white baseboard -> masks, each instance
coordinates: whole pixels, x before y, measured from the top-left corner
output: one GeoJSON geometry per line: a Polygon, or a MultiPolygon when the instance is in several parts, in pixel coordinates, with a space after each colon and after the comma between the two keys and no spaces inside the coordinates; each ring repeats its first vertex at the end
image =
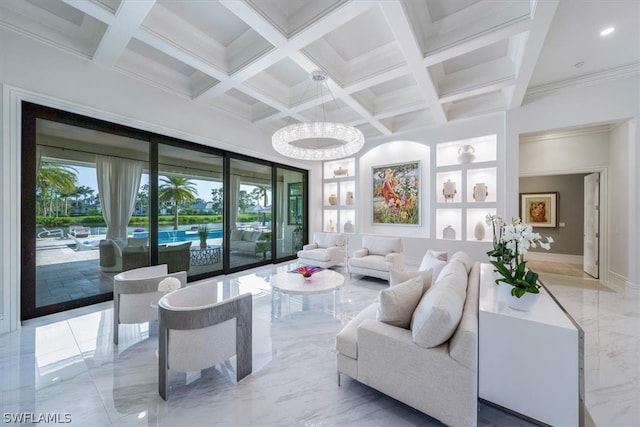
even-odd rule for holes
{"type": "Polygon", "coordinates": [[[563,263],[576,264],[583,265],[583,256],[579,255],[561,254],[541,252],[528,252],[525,257],[526,260],[542,261],[549,262],[556,262],[563,263]]]}
{"type": "Polygon", "coordinates": [[[607,283],[604,283],[605,286],[615,291],[615,292],[624,293],[626,284],[627,282],[627,278],[615,272],[609,271],[607,279],[607,283]]]}
{"type": "Polygon", "coordinates": [[[640,284],[636,283],[635,284],[629,281],[625,281],[625,288],[631,290],[636,291],[640,291],[640,284]]]}

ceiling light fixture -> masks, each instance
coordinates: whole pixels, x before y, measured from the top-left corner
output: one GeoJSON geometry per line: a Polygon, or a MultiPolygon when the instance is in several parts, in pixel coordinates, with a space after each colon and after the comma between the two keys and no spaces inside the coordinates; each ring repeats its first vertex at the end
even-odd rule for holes
{"type": "Polygon", "coordinates": [[[331,94],[326,82],[327,74],[321,71],[313,71],[310,77],[312,82],[317,86],[320,105],[323,114],[322,120],[292,124],[284,127],[275,132],[272,137],[273,148],[279,153],[288,157],[304,160],[331,160],[345,157],[355,154],[364,146],[364,136],[359,129],[342,123],[330,122],[326,121],[326,113],[322,96],[323,87],[331,94]]]}
{"type": "Polygon", "coordinates": [[[604,37],[605,36],[609,35],[615,31],[615,27],[608,27],[600,32],[600,35],[604,37]]]}

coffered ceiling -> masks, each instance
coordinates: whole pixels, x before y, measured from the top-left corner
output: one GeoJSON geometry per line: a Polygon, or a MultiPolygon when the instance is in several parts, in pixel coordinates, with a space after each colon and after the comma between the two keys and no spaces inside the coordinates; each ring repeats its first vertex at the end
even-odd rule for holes
{"type": "Polygon", "coordinates": [[[204,106],[220,109],[269,131],[294,122],[314,119],[322,109],[329,120],[346,122],[361,129],[367,138],[391,135],[397,132],[521,106],[527,94],[538,94],[574,83],[638,73],[640,61],[639,5],[637,1],[530,0],[385,0],[381,1],[349,0],[4,0],[0,2],[0,25],[101,65],[111,67],[153,86],[188,98],[204,106]],[[318,68],[328,73],[330,93],[317,91],[310,82],[309,73],[318,68]],[[598,33],[611,24],[617,30],[605,39],[598,33]]]}

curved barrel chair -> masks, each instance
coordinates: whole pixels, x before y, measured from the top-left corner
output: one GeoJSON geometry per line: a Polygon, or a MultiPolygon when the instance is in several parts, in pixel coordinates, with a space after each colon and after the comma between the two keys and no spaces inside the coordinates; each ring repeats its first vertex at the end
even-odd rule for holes
{"type": "Polygon", "coordinates": [[[247,293],[222,301],[217,301],[218,287],[215,280],[203,283],[192,285],[171,292],[162,297],[159,302],[159,394],[166,401],[168,394],[168,371],[193,372],[209,368],[236,355],[236,377],[238,382],[252,372],[252,295],[247,293]]]}
{"type": "Polygon", "coordinates": [[[187,280],[187,275],[185,271],[169,274],[166,264],[139,268],[122,272],[114,276],[114,329],[113,334],[114,344],[118,345],[119,333],[119,324],[134,324],[158,320],[157,304],[160,299],[166,293],[158,291],[158,284],[167,277],[176,277],[180,282],[180,286],[185,287],[187,280]]]}

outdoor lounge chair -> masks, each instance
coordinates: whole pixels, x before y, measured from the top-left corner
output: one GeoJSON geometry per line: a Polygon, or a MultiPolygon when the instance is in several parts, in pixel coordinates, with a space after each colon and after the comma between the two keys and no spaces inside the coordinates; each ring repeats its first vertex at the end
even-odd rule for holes
{"type": "Polygon", "coordinates": [[[75,241],[76,245],[77,246],[73,249],[76,251],[95,250],[99,248],[99,245],[100,241],[98,240],[93,240],[91,241],[77,238],[71,235],[68,236],[73,239],[75,241]]]}
{"type": "Polygon", "coordinates": [[[55,229],[49,230],[43,227],[41,232],[38,233],[37,238],[40,239],[50,237],[54,237],[56,236],[63,239],[64,233],[62,229],[55,229]]]}

